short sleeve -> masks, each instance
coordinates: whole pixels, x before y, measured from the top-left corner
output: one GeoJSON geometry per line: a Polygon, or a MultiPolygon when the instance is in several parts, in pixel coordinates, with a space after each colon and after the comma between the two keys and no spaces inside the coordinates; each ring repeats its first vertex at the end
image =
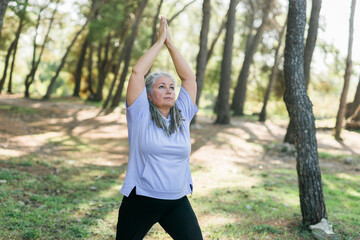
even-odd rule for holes
{"type": "Polygon", "coordinates": [[[198,111],[198,107],[193,102],[189,94],[185,88],[183,87],[181,87],[178,98],[177,97],[176,104],[177,106],[181,111],[182,116],[187,120],[190,121],[197,112],[198,111]]]}
{"type": "Polygon", "coordinates": [[[149,103],[147,97],[146,90],[145,86],[144,89],[141,93],[132,104],[129,108],[127,105],[127,103],[125,100],[126,114],[126,115],[128,123],[136,122],[138,118],[139,119],[142,119],[148,116],[149,114],[149,103]]]}

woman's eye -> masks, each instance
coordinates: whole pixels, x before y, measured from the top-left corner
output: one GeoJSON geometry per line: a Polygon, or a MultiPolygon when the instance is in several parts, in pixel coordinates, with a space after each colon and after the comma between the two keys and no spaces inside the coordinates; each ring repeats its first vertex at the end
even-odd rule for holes
{"type": "Polygon", "coordinates": [[[158,87],[161,89],[165,87],[163,86],[158,87]]]}
{"type": "Polygon", "coordinates": [[[172,90],[176,89],[174,87],[170,87],[171,91],[172,90]]]}

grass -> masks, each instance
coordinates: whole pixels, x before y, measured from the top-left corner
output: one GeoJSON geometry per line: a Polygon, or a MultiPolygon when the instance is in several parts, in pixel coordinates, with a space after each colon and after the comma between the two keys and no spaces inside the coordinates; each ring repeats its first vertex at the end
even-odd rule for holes
{"type": "Polygon", "coordinates": [[[25,107],[21,107],[8,105],[0,105],[0,110],[12,111],[10,112],[15,113],[21,114],[25,115],[38,113],[37,112],[37,110],[32,108],[25,107]]]}
{"type": "MultiPolygon", "coordinates": [[[[0,239],[113,239],[118,208],[121,198],[118,192],[122,181],[118,176],[125,171],[125,166],[113,167],[108,167],[93,165],[67,166],[62,159],[55,158],[50,162],[45,163],[45,159],[35,154],[3,160],[0,163],[7,166],[0,169],[0,179],[7,181],[0,185],[0,197],[1,201],[0,216],[0,239]],[[56,173],[53,169],[60,169],[56,173]]],[[[283,169],[258,170],[242,173],[233,174],[228,177],[234,181],[231,186],[218,187],[209,191],[199,192],[189,198],[200,220],[211,219],[202,228],[205,239],[313,239],[310,233],[301,226],[301,218],[300,213],[296,171],[292,169],[283,169]],[[246,181],[249,177],[259,179],[256,184],[248,188],[241,187],[235,183],[242,181],[246,181]]],[[[356,239],[360,237],[358,232],[360,209],[359,175],[344,173],[331,174],[325,171],[322,175],[323,179],[323,185],[329,219],[334,225],[335,230],[342,239],[356,239]]],[[[192,165],[194,172],[194,177],[201,177],[206,169],[207,177],[215,177],[216,172],[212,169],[201,165],[192,165]]],[[[150,231],[147,239],[169,239],[167,235],[157,226],[150,231]]]]}
{"type": "MultiPolygon", "coordinates": [[[[0,155],[0,215],[0,239],[114,239],[118,210],[121,199],[119,192],[127,165],[111,166],[98,165],[94,160],[97,156],[92,156],[104,151],[105,142],[99,142],[79,136],[65,134],[55,137],[49,135],[42,148],[50,151],[40,151],[21,156],[8,156],[0,155]]],[[[240,166],[237,170],[221,168],[208,162],[197,162],[191,165],[196,190],[189,198],[199,220],[205,239],[279,239],[294,240],[313,239],[311,233],[302,225],[295,163],[292,168],[280,165],[261,169],[240,166]]],[[[336,170],[322,167],[323,188],[329,220],[333,223],[334,229],[340,239],[351,240],[360,239],[358,227],[360,223],[360,177],[357,171],[336,170]]],[[[319,152],[320,160],[343,163],[346,158],[353,157],[353,164],[359,164],[358,156],[324,152],[319,152]]],[[[264,150],[265,154],[294,158],[284,149],[277,149],[268,144],[258,148],[250,146],[258,143],[246,142],[248,148],[264,150]]],[[[145,239],[169,239],[168,235],[158,225],[154,225],[145,239]]],[[[15,112],[21,114],[32,114],[33,112],[22,107],[0,106],[0,110],[15,112]]],[[[225,135],[221,135],[224,148],[236,148],[236,144],[231,142],[225,135]]],[[[209,144],[217,141],[220,136],[209,136],[209,144]]],[[[115,146],[126,146],[125,142],[117,142],[115,146]]],[[[255,121],[255,116],[248,116],[247,121],[255,121]]],[[[219,151],[224,150],[219,146],[219,151]]]]}
{"type": "Polygon", "coordinates": [[[52,171],[56,165],[56,160],[53,165],[44,166],[35,154],[24,165],[22,158],[13,160],[19,164],[12,164],[7,168],[3,167],[0,171],[0,179],[7,181],[0,185],[1,206],[0,211],[0,239],[54,239],[54,235],[58,239],[87,239],[94,237],[96,230],[100,232],[99,222],[107,222],[106,228],[101,229],[101,236],[97,239],[110,239],[114,234],[114,228],[107,228],[113,223],[113,219],[109,222],[109,217],[114,215],[117,210],[121,198],[118,192],[121,182],[117,179],[119,174],[124,171],[124,167],[105,167],[93,165],[67,168],[59,165],[60,170],[58,174],[52,171]],[[42,168],[44,171],[38,172],[35,168],[42,168]]]}

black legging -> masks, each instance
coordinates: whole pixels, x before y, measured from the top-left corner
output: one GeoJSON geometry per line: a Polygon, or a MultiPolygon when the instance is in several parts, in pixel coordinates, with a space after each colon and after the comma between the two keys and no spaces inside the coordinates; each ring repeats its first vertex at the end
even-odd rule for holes
{"type": "Polygon", "coordinates": [[[120,207],[117,226],[116,240],[142,240],[153,225],[158,222],[171,237],[176,240],[202,240],[202,234],[197,219],[193,210],[187,197],[185,196],[177,200],[162,200],[136,195],[135,188],[128,197],[124,196],[120,207]]]}

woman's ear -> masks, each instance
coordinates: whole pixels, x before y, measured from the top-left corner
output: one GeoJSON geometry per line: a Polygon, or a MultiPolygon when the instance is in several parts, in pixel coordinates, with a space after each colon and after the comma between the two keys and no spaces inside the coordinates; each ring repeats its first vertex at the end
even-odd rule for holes
{"type": "Polygon", "coordinates": [[[147,97],[149,101],[150,100],[151,102],[152,98],[151,100],[151,94],[149,93],[147,93],[147,97]]]}

